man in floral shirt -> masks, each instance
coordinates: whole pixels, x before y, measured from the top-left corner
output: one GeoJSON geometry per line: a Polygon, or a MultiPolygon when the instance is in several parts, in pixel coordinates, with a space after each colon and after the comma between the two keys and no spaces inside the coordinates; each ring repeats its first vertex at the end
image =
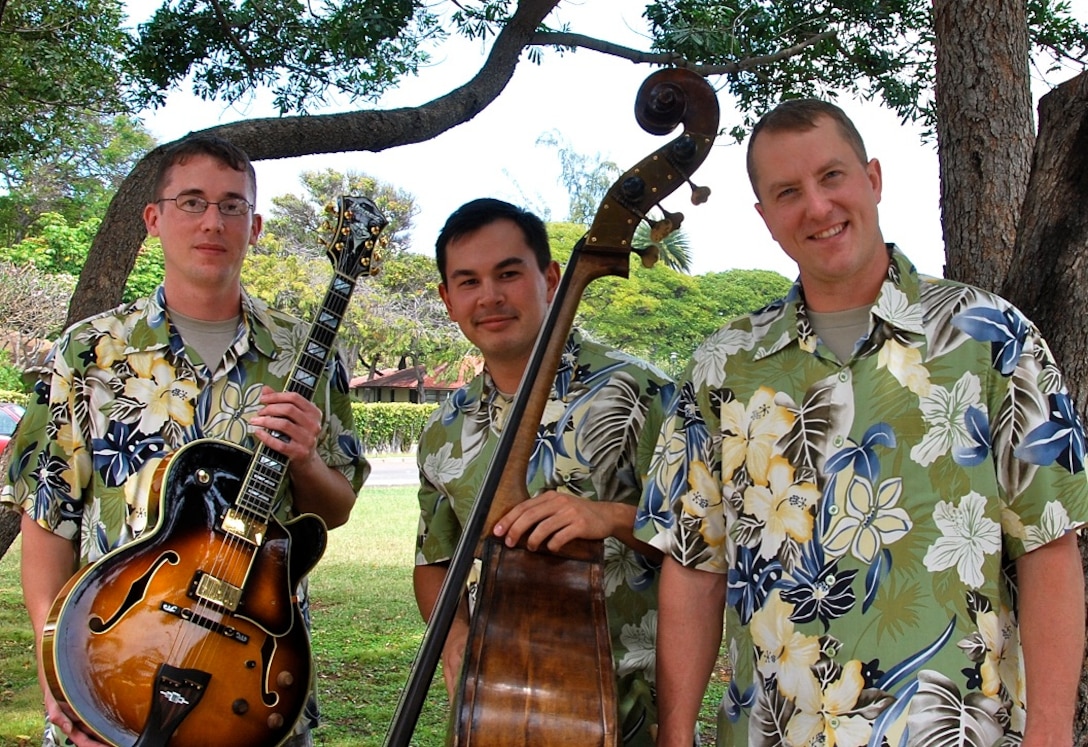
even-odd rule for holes
{"type": "Polygon", "coordinates": [[[733,676],[719,712],[719,745],[1069,745],[1085,634],[1083,580],[1075,533],[1088,519],[1083,430],[1053,359],[1037,329],[1005,300],[972,287],[917,275],[909,260],[883,241],[876,216],[883,175],[842,110],[821,101],[785,101],[757,125],[749,143],[748,168],[761,215],[774,238],[799,266],[800,280],[785,299],[725,326],[697,349],[658,445],[635,532],[665,551],[657,645],[662,747],[691,746],[693,725],[724,634],[733,676]]]}
{"type": "MultiPolygon", "coordinates": [[[[152,197],[143,214],[149,234],[160,237],[165,261],[164,283],[153,296],[76,323],[58,341],[13,443],[9,479],[1,499],[22,510],[23,592],[38,645],[54,597],[77,568],[138,537],[156,525],[159,496],[151,488],[158,465],[176,449],[198,438],[219,439],[252,449],[258,441],[287,457],[289,483],[306,485],[306,491],[288,492],[274,509],[279,520],[311,511],[333,528],[346,522],[368,468],[355,437],[342,362],[336,359],[317,386],[314,402],[284,389],[309,326],[244,294],[239,275],[247,248],[257,242],[262,218],[253,212],[256,188],[254,171],[245,153],[221,139],[197,136],[180,142],[163,154],[152,197]]],[[[45,682],[38,656],[48,722],[44,742],[68,739],[80,747],[97,744],[67,710],[60,709],[45,682]]],[[[316,703],[312,702],[289,745],[309,744],[316,703]]]]}
{"type": "MultiPolygon", "coordinates": [[[[634,517],[645,473],[674,383],[647,363],[592,342],[576,331],[570,337],[540,426],[527,480],[531,499],[519,504],[497,523],[494,532],[512,546],[524,538],[530,551],[545,547],[555,552],[572,539],[604,539],[606,602],[612,638],[624,744],[652,745],[651,727],[656,723],[653,695],[657,573],[644,556],[660,561],[660,553],[633,538],[634,517]]],[[[436,411],[424,431],[418,447],[421,515],[414,582],[421,613],[429,619],[461,532],[487,473],[503,424],[560,277],[559,267],[551,258],[545,227],[538,217],[500,200],[484,199],[468,202],[450,216],[437,241],[437,262],[442,281],[439,289],[450,316],[485,356],[485,372],[457,392],[436,411]]],[[[443,653],[444,674],[450,697],[454,697],[468,634],[468,611],[464,606],[451,628],[443,653]]]]}

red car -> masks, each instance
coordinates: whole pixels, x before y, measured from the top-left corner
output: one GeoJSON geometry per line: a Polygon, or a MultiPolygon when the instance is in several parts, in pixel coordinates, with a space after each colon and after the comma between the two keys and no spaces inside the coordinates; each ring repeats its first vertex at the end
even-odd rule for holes
{"type": "Polygon", "coordinates": [[[23,406],[19,404],[8,402],[4,402],[0,404],[0,452],[5,448],[13,435],[17,425],[25,411],[23,406]]]}

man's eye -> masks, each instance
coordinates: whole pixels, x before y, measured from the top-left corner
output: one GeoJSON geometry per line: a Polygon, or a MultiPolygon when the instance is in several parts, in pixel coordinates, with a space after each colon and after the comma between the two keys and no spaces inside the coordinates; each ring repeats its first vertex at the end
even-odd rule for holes
{"type": "Polygon", "coordinates": [[[238,199],[221,201],[219,204],[220,211],[225,214],[232,215],[239,215],[245,213],[248,208],[248,204],[246,201],[238,199]]]}
{"type": "Polygon", "coordinates": [[[189,196],[191,197],[182,197],[177,200],[179,207],[185,210],[190,210],[195,212],[206,209],[206,202],[201,198],[189,196]]]}

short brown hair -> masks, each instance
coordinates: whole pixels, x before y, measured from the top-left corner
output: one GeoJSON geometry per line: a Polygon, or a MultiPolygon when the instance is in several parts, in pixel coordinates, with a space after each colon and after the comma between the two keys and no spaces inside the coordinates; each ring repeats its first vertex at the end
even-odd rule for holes
{"type": "Polygon", "coordinates": [[[247,174],[256,199],[256,177],[254,168],[246,152],[229,141],[214,135],[193,135],[176,142],[165,149],[157,167],[151,200],[153,202],[161,198],[169,170],[176,165],[183,164],[193,157],[207,156],[232,169],[247,174]]]}
{"type": "Polygon", "coordinates": [[[867,164],[869,160],[862,137],[850,118],[836,105],[817,99],[806,98],[785,100],[760,118],[749,137],[746,160],[747,171],[753,190],[759,199],[752,153],[755,141],[761,132],[804,132],[815,128],[823,117],[829,118],[838,126],[840,133],[858,156],[862,164],[867,164]]]}

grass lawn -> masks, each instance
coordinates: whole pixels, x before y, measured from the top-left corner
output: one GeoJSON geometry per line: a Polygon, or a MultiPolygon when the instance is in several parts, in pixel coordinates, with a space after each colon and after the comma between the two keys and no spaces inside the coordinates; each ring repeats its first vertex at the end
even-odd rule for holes
{"type": "MultiPolygon", "coordinates": [[[[384,488],[365,488],[348,524],[330,533],[328,549],[310,578],[313,607],[313,644],[323,725],[315,733],[315,743],[321,747],[350,747],[381,745],[424,632],[413,598],[411,576],[418,508],[413,487],[384,488]]],[[[40,745],[42,716],[29,625],[22,603],[18,562],[20,545],[18,540],[0,561],[0,747],[40,745]]],[[[440,747],[444,742],[446,696],[439,672],[417,727],[415,743],[422,747],[440,747]]],[[[720,699],[723,685],[717,681],[708,694],[703,727],[713,735],[713,704],[720,699]]]]}

